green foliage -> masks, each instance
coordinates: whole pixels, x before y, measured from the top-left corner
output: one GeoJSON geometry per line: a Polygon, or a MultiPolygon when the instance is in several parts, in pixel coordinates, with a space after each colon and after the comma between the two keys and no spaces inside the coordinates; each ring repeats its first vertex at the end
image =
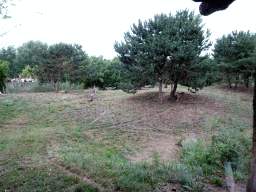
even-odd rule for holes
{"type": "Polygon", "coordinates": [[[88,60],[88,55],[82,50],[82,46],[77,44],[76,44],[72,46],[73,51],[71,55],[70,54],[70,59],[66,62],[64,64],[64,69],[65,79],[70,82],[72,83],[77,82],[81,82],[83,78],[84,80],[86,77],[86,67],[88,60]]]}
{"type": "Polygon", "coordinates": [[[50,92],[54,91],[52,88],[51,84],[49,83],[43,83],[41,84],[37,82],[35,82],[31,88],[29,92],[35,92],[33,93],[40,92],[50,92]]]}
{"type": "MultiPolygon", "coordinates": [[[[71,90],[82,90],[83,89],[83,85],[79,83],[72,83],[71,86],[71,90]]],[[[60,83],[60,90],[68,90],[69,88],[69,82],[68,81],[60,83]]]]}
{"type": "Polygon", "coordinates": [[[0,92],[4,92],[2,91],[6,88],[6,84],[8,72],[9,66],[9,62],[6,61],[2,62],[0,60],[0,92]]]}
{"type": "Polygon", "coordinates": [[[100,190],[96,187],[90,184],[80,184],[76,186],[75,191],[76,192],[99,192],[100,190]]]}
{"type": "MultiPolygon", "coordinates": [[[[220,172],[225,172],[224,167],[224,162],[230,162],[235,178],[240,179],[247,179],[249,168],[251,152],[252,141],[252,137],[244,134],[240,127],[242,123],[238,122],[234,122],[233,127],[223,128],[221,130],[218,134],[212,135],[212,139],[211,143],[207,145],[201,140],[194,141],[190,143],[183,149],[181,157],[181,162],[187,165],[192,172],[195,172],[196,175],[206,175],[210,176],[220,170],[220,172]]],[[[222,183],[217,179],[212,178],[217,185],[222,183]]]]}
{"type": "Polygon", "coordinates": [[[87,72],[87,76],[85,80],[83,81],[84,83],[84,87],[87,88],[95,86],[101,88],[101,89],[105,89],[105,87],[118,87],[120,83],[120,82],[124,80],[123,77],[122,72],[123,66],[119,59],[117,58],[112,59],[114,60],[108,60],[103,58],[103,56],[95,57],[96,56],[91,56],[88,61],[88,64],[86,68],[87,72]]]}
{"type": "Polygon", "coordinates": [[[17,77],[20,72],[20,71],[17,70],[15,65],[14,61],[16,57],[17,52],[16,48],[13,47],[15,46],[9,46],[5,49],[6,48],[2,48],[0,51],[0,60],[3,61],[8,61],[10,63],[8,73],[8,77],[12,78],[17,77]]]}
{"type": "Polygon", "coordinates": [[[20,112],[21,111],[26,110],[27,106],[25,102],[19,98],[9,97],[5,97],[0,100],[1,111],[0,109],[0,126],[4,121],[5,119],[9,120],[17,116],[20,112]]]}
{"type": "Polygon", "coordinates": [[[241,32],[234,31],[226,36],[224,34],[221,38],[217,39],[216,43],[213,50],[214,54],[213,55],[218,64],[219,71],[223,76],[225,82],[232,83],[249,83],[248,80],[254,72],[254,60],[253,55],[255,44],[255,39],[256,37],[254,33],[239,31],[241,32]]]}
{"type": "MultiPolygon", "coordinates": [[[[15,5],[10,2],[13,0],[2,0],[0,6],[1,13],[0,11],[1,20],[2,19],[8,19],[12,17],[9,15],[9,13],[8,6],[13,5],[15,5]]],[[[2,37],[5,33],[1,35],[2,37]]]]}
{"type": "Polygon", "coordinates": [[[33,72],[34,68],[33,70],[28,64],[22,71],[23,72],[19,75],[23,78],[25,78],[28,77],[26,78],[32,77],[33,78],[37,78],[33,72]]]}
{"type": "MultiPolygon", "coordinates": [[[[204,87],[213,85],[214,84],[219,83],[222,81],[222,77],[220,73],[219,72],[216,61],[208,55],[203,56],[205,57],[200,57],[192,61],[190,65],[190,70],[191,68],[189,75],[190,76],[189,87],[196,90],[201,89],[204,87]]],[[[186,81],[180,81],[181,85],[186,85],[186,81]]]]}
{"type": "Polygon", "coordinates": [[[135,94],[137,92],[137,88],[133,85],[130,83],[121,83],[118,88],[122,90],[127,93],[131,93],[135,94]]]}
{"type": "Polygon", "coordinates": [[[130,83],[137,89],[146,85],[147,84],[154,84],[159,81],[161,83],[170,79],[174,81],[176,85],[181,81],[186,85],[195,88],[202,85],[197,81],[190,83],[193,80],[189,78],[191,74],[190,71],[194,70],[192,64],[201,52],[208,49],[211,43],[208,43],[210,33],[208,29],[205,37],[202,28],[203,28],[201,16],[195,14],[186,10],[182,11],[178,11],[175,16],[162,14],[158,15],[155,15],[154,19],[150,19],[143,22],[139,20],[137,25],[133,24],[130,32],[125,33],[124,40],[126,41],[121,43],[115,42],[114,46],[115,50],[119,55],[120,60],[124,63],[126,79],[130,80],[125,83],[130,83]]]}
{"type": "Polygon", "coordinates": [[[22,73],[22,71],[28,64],[31,68],[35,68],[35,66],[44,61],[44,56],[48,48],[48,45],[39,41],[32,41],[32,40],[26,43],[25,43],[17,49],[17,54],[15,60],[14,58],[14,62],[13,66],[15,67],[15,72],[12,74],[16,77],[18,77],[18,74],[22,73]]]}
{"type": "MultiPolygon", "coordinates": [[[[65,173],[54,167],[45,165],[41,166],[36,166],[25,164],[20,164],[12,160],[9,162],[0,162],[0,166],[4,168],[3,170],[5,173],[5,177],[2,177],[0,181],[0,190],[2,191],[6,190],[15,191],[65,191],[72,186],[76,185],[78,183],[78,187],[80,186],[84,187],[81,189],[86,189],[86,185],[80,182],[78,177],[69,176],[65,173]]],[[[93,190],[93,186],[88,185],[87,189],[92,189],[90,190],[83,190],[86,191],[98,191],[97,189],[93,190]]]]}
{"type": "Polygon", "coordinates": [[[182,136],[175,144],[181,147],[182,147],[182,143],[185,139],[185,136],[182,136]]]}
{"type": "Polygon", "coordinates": [[[68,80],[71,83],[77,81],[81,82],[86,76],[86,67],[85,67],[88,55],[82,50],[82,46],[75,44],[75,45],[63,43],[59,43],[50,46],[44,55],[44,60],[37,65],[35,70],[35,74],[39,76],[40,82],[47,82],[51,81],[53,88],[56,81],[57,83],[55,91],[59,91],[59,84],[62,79],[68,80]],[[64,74],[64,78],[63,77],[64,74]]]}

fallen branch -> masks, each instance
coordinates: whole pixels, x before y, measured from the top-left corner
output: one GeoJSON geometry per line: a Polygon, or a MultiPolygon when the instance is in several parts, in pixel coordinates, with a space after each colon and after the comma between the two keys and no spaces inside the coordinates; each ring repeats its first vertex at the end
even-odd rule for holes
{"type": "Polygon", "coordinates": [[[94,123],[100,119],[102,115],[103,115],[107,112],[105,110],[101,115],[92,122],[88,125],[90,125],[94,123]]]}

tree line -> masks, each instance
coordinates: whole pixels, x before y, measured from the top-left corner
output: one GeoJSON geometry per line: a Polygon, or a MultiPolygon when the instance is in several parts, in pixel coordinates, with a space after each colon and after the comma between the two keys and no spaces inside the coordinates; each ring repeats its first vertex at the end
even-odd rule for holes
{"type": "Polygon", "coordinates": [[[7,77],[12,78],[21,76],[23,78],[32,76],[34,78],[38,78],[40,83],[51,83],[53,89],[57,92],[59,91],[59,83],[65,81],[69,81],[70,87],[72,83],[83,83],[85,89],[86,88],[96,86],[102,89],[106,87],[118,87],[119,83],[123,80],[121,74],[122,68],[122,64],[118,58],[115,58],[111,60],[104,59],[103,56],[95,57],[97,56],[89,56],[83,49],[81,45],[75,44],[59,43],[49,46],[47,44],[40,41],[34,41],[30,41],[25,43],[16,49],[14,46],[9,46],[0,50],[0,60],[5,62],[5,75],[3,78],[5,83],[7,77]],[[6,66],[8,66],[8,70],[6,70],[6,66]]]}
{"type": "Polygon", "coordinates": [[[202,21],[202,17],[186,10],[182,10],[173,15],[159,14],[150,19],[143,22],[139,20],[137,25],[134,23],[130,30],[124,34],[124,41],[114,43],[114,48],[118,56],[111,60],[104,59],[103,56],[89,56],[83,49],[81,45],[75,44],[59,43],[49,46],[45,43],[38,41],[30,41],[17,48],[11,46],[0,49],[0,60],[5,64],[5,75],[0,76],[3,78],[9,77],[13,78],[21,75],[22,77],[37,76],[41,83],[50,82],[54,91],[58,92],[60,81],[69,81],[70,83],[83,83],[85,88],[96,86],[102,89],[106,87],[116,87],[130,93],[135,93],[145,85],[159,85],[159,99],[162,103],[162,85],[170,81],[174,86],[170,94],[170,99],[176,100],[175,92],[178,84],[186,86],[193,92],[208,86],[218,83],[226,83],[233,84],[244,83],[247,88],[253,77],[254,72],[253,67],[254,42],[255,34],[249,32],[239,31],[241,32],[233,31],[228,35],[224,35],[215,42],[212,55],[209,54],[202,56],[202,52],[210,49],[213,44],[209,40],[211,34],[209,29],[205,30],[202,21]],[[9,70],[6,70],[6,65],[8,65],[9,70]]]}

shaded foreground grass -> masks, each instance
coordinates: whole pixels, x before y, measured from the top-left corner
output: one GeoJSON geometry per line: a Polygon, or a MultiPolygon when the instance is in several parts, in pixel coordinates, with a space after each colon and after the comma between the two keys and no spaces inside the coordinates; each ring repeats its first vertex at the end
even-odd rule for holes
{"type": "Polygon", "coordinates": [[[252,112],[251,105],[252,96],[248,93],[229,93],[216,87],[207,88],[195,94],[186,92],[184,87],[179,87],[178,91],[185,91],[185,96],[178,102],[171,102],[167,100],[169,89],[164,93],[164,105],[158,105],[157,89],[144,90],[135,95],[130,95],[120,91],[99,91],[97,99],[91,103],[85,102],[90,90],[80,91],[74,91],[70,94],[40,93],[30,93],[16,94],[0,98],[0,191],[116,191],[170,191],[175,188],[178,192],[182,188],[188,190],[206,190],[211,187],[221,187],[225,192],[225,167],[219,167],[227,161],[231,162],[235,178],[239,180],[245,180],[247,176],[250,154],[251,133],[250,129],[252,112]]]}

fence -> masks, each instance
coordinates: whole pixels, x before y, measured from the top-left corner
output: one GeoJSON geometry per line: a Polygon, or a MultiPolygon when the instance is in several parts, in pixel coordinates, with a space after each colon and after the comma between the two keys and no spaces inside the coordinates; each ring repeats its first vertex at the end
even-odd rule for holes
{"type": "Polygon", "coordinates": [[[34,84],[34,82],[8,82],[6,85],[6,91],[7,95],[9,93],[15,93],[26,92],[30,91],[31,88],[34,84]]]}

